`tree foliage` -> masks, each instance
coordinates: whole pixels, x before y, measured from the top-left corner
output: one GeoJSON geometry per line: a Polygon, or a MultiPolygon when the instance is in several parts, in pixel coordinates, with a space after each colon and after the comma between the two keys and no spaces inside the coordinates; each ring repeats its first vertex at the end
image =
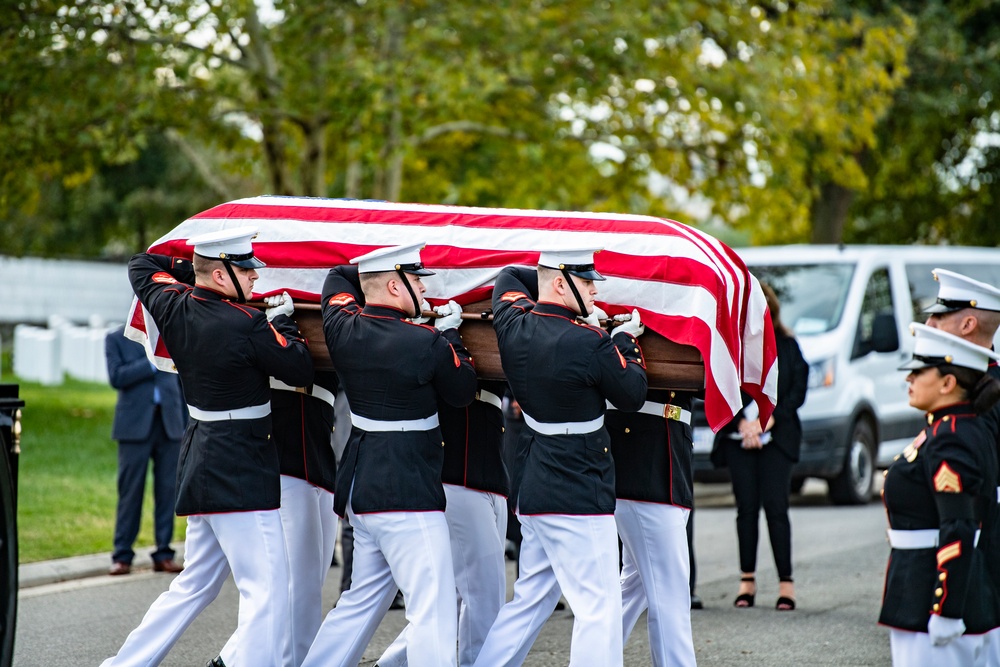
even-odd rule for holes
{"type": "MultiPolygon", "coordinates": [[[[860,193],[852,212],[853,227],[848,228],[847,239],[857,242],[889,242],[912,241],[975,245],[1000,245],[1000,230],[995,211],[1000,199],[1000,102],[995,91],[1000,91],[1000,2],[973,0],[954,2],[909,0],[893,4],[913,15],[921,38],[912,41],[906,57],[910,73],[905,86],[895,93],[891,109],[877,129],[878,149],[866,156],[865,170],[870,186],[860,193]]],[[[871,2],[870,12],[885,11],[885,2],[871,2]]]]}
{"type": "MultiPolygon", "coordinates": [[[[935,104],[909,91],[917,78],[932,92],[936,74],[925,67],[955,54],[954,74],[986,61],[992,28],[969,34],[984,13],[971,2],[963,17],[935,16],[920,3],[712,0],[614,2],[610,0],[518,0],[490,3],[418,0],[276,0],[266,12],[250,0],[16,0],[0,10],[0,215],[12,223],[0,238],[6,247],[57,253],[55,242],[25,242],[58,214],[87,230],[75,237],[94,254],[129,243],[141,244],[205,205],[253,193],[359,197],[472,205],[641,212],[693,221],[695,201],[716,225],[725,225],[754,241],[837,240],[843,235],[870,234],[894,218],[900,187],[919,187],[899,163],[918,155],[919,114],[935,104]],[[125,173],[154,158],[166,160],[160,183],[142,185],[137,200],[120,187],[125,173]],[[942,45],[956,45],[953,30],[978,49],[947,50],[925,43],[924,31],[933,27],[942,45]]],[[[957,112],[932,125],[952,148],[920,164],[932,172],[924,188],[949,181],[978,135],[970,126],[957,131],[954,120],[972,118],[978,96],[968,91],[957,112]]],[[[951,219],[985,202],[982,184],[975,197],[936,196],[927,205],[954,204],[951,219]]],[[[991,150],[980,150],[977,159],[991,163],[991,150]]],[[[991,73],[973,86],[992,84],[991,73]]]]}

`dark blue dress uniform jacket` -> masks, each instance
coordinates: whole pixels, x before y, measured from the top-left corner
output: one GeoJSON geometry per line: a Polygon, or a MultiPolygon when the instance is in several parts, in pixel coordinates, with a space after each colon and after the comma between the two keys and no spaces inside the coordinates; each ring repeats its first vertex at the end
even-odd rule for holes
{"type": "Polygon", "coordinates": [[[333,493],[335,489],[336,471],[336,458],[331,441],[332,431],[334,427],[334,405],[311,394],[316,386],[321,387],[335,397],[338,390],[337,375],[331,371],[316,371],[312,385],[300,388],[295,391],[272,389],[271,405],[272,409],[273,437],[279,452],[280,474],[301,479],[333,493]]]}
{"type": "MultiPolygon", "coordinates": [[[[980,547],[987,555],[987,563],[995,589],[1000,592],[1000,517],[999,519],[983,526],[983,531],[980,541],[980,547]]],[[[998,456],[1000,459],[1000,401],[979,417],[984,428],[992,439],[995,445],[998,456]]],[[[1000,380],[1000,369],[995,362],[991,362],[987,372],[995,379],[1000,380]]],[[[997,480],[998,487],[997,494],[1000,502],[1000,479],[997,480]]],[[[1000,620],[1000,607],[997,611],[998,620],[1000,620]]],[[[1000,594],[997,598],[998,605],[1000,605],[1000,594]]],[[[1000,515],[1000,506],[996,511],[1000,515]]]]}
{"type": "MultiPolygon", "coordinates": [[[[531,268],[509,267],[501,271],[494,285],[492,304],[502,366],[512,392],[525,414],[542,423],[588,422],[604,415],[607,399],[620,410],[635,411],[644,403],[647,389],[645,366],[639,345],[634,337],[623,335],[612,337],[604,330],[575,322],[575,312],[561,305],[535,302],[532,297],[537,294],[537,272],[531,268]]],[[[611,514],[615,508],[615,469],[610,450],[610,437],[604,427],[588,434],[542,435],[525,424],[519,440],[512,477],[510,503],[523,514],[561,514],[584,515],[611,514]]]]}
{"type": "MultiPolygon", "coordinates": [[[[617,498],[674,505],[689,509],[693,508],[693,433],[691,425],[657,416],[635,412],[631,413],[613,410],[606,414],[606,427],[610,436],[615,467],[617,498]]],[[[694,393],[650,389],[646,400],[677,406],[690,412],[694,393]]]]}
{"type": "MultiPolygon", "coordinates": [[[[313,366],[309,351],[293,320],[281,315],[269,323],[262,311],[232,301],[218,292],[202,287],[192,287],[194,276],[190,261],[142,253],[129,260],[129,275],[134,291],[155,322],[177,368],[188,404],[206,411],[233,410],[267,403],[270,399],[269,376],[293,386],[307,386],[313,379],[313,366]]],[[[271,438],[271,416],[257,419],[216,421],[191,420],[182,442],[179,462],[176,510],[178,515],[277,509],[280,505],[279,455],[271,438]]]]}
{"type": "MultiPolygon", "coordinates": [[[[324,331],[331,358],[344,388],[352,413],[365,418],[382,421],[419,420],[436,414],[438,398],[455,407],[467,406],[475,397],[477,373],[456,329],[441,332],[433,327],[409,322],[406,313],[391,307],[371,304],[360,306],[361,291],[356,267],[342,266],[331,270],[323,287],[322,306],[324,331]]],[[[335,510],[344,517],[349,494],[354,513],[397,511],[441,511],[446,506],[442,484],[443,440],[440,427],[425,431],[365,431],[353,426],[337,475],[335,510]]]]}
{"type": "MultiPolygon", "coordinates": [[[[502,453],[504,433],[504,417],[501,408],[476,399],[466,407],[456,408],[439,399],[438,408],[444,444],[443,483],[507,496],[509,491],[508,474],[503,462],[502,453]]],[[[504,383],[499,381],[479,380],[478,389],[489,391],[502,400],[506,388],[504,383]]]]}
{"type": "MultiPolygon", "coordinates": [[[[988,575],[984,550],[974,546],[975,534],[982,521],[995,522],[997,461],[994,443],[967,403],[960,403],[928,414],[929,424],[887,470],[883,496],[891,528],[902,530],[932,529],[939,531],[938,547],[922,549],[895,549],[891,551],[880,618],[880,624],[903,630],[926,632],[930,614],[935,613],[950,618],[962,618],[969,634],[981,634],[998,626],[995,608],[996,591],[988,575]]],[[[984,534],[991,527],[983,525],[984,534]]]]}

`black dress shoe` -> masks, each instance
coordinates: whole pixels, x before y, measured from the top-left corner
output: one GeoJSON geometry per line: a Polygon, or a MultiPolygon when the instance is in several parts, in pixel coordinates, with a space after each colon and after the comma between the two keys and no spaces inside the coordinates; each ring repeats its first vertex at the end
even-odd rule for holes
{"type": "Polygon", "coordinates": [[[703,609],[703,602],[699,596],[695,594],[691,594],[691,610],[699,610],[703,609]]]}
{"type": "Polygon", "coordinates": [[[224,662],[220,655],[213,659],[207,663],[206,667],[226,667],[224,662]]]}
{"type": "Polygon", "coordinates": [[[115,576],[122,575],[128,575],[131,571],[131,566],[129,563],[114,561],[109,569],[109,575],[115,576]]]}
{"type": "Polygon", "coordinates": [[[403,596],[401,592],[397,591],[396,595],[390,605],[389,609],[394,610],[405,609],[405,604],[403,596]]]}
{"type": "Polygon", "coordinates": [[[177,563],[172,559],[163,559],[165,560],[153,561],[153,569],[155,572],[178,573],[184,570],[183,566],[177,563]]]}

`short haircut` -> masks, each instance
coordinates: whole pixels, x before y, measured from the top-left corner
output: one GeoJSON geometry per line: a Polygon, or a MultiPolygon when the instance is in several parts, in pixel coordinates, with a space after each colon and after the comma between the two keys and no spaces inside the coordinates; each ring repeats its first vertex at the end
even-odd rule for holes
{"type": "Polygon", "coordinates": [[[205,277],[209,276],[216,268],[222,268],[223,262],[217,259],[205,257],[194,253],[192,260],[192,265],[196,276],[205,277]]]}
{"type": "Polygon", "coordinates": [[[399,277],[395,271],[384,271],[380,272],[363,273],[359,274],[359,280],[366,299],[370,296],[383,294],[386,288],[387,282],[394,277],[399,277]]]}
{"type": "Polygon", "coordinates": [[[543,282],[547,283],[556,277],[562,275],[562,270],[542,266],[538,265],[537,270],[539,285],[543,282]]]}
{"type": "Polygon", "coordinates": [[[992,340],[1000,326],[1000,312],[996,311],[976,309],[975,314],[979,328],[983,337],[983,343],[992,343],[992,340]]]}

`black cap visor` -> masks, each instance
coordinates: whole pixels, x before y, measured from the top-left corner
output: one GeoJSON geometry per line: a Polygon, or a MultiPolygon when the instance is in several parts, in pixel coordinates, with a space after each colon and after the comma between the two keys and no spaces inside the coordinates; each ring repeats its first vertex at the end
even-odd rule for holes
{"type": "Polygon", "coordinates": [[[936,302],[930,306],[924,309],[923,313],[932,314],[938,314],[955,312],[964,309],[973,307],[970,301],[966,300],[956,300],[942,299],[938,298],[936,302]]]}
{"type": "Polygon", "coordinates": [[[919,355],[914,355],[912,359],[901,365],[897,370],[921,370],[926,368],[935,367],[948,363],[946,359],[942,357],[930,357],[919,355]]]}
{"type": "Polygon", "coordinates": [[[593,264],[584,264],[582,265],[563,265],[558,268],[582,279],[596,281],[603,281],[607,279],[596,271],[593,264]]]}
{"type": "Polygon", "coordinates": [[[435,275],[436,272],[426,269],[422,263],[413,264],[397,265],[397,270],[407,273],[419,276],[426,276],[435,275]]]}
{"type": "Polygon", "coordinates": [[[266,266],[264,262],[255,257],[252,252],[244,254],[228,254],[221,257],[217,257],[202,255],[198,255],[209,259],[220,260],[245,269],[255,269],[262,268],[266,266]]]}
{"type": "Polygon", "coordinates": [[[264,262],[253,256],[252,256],[247,259],[234,261],[232,260],[228,260],[234,265],[246,269],[256,269],[266,267],[264,262]]]}

